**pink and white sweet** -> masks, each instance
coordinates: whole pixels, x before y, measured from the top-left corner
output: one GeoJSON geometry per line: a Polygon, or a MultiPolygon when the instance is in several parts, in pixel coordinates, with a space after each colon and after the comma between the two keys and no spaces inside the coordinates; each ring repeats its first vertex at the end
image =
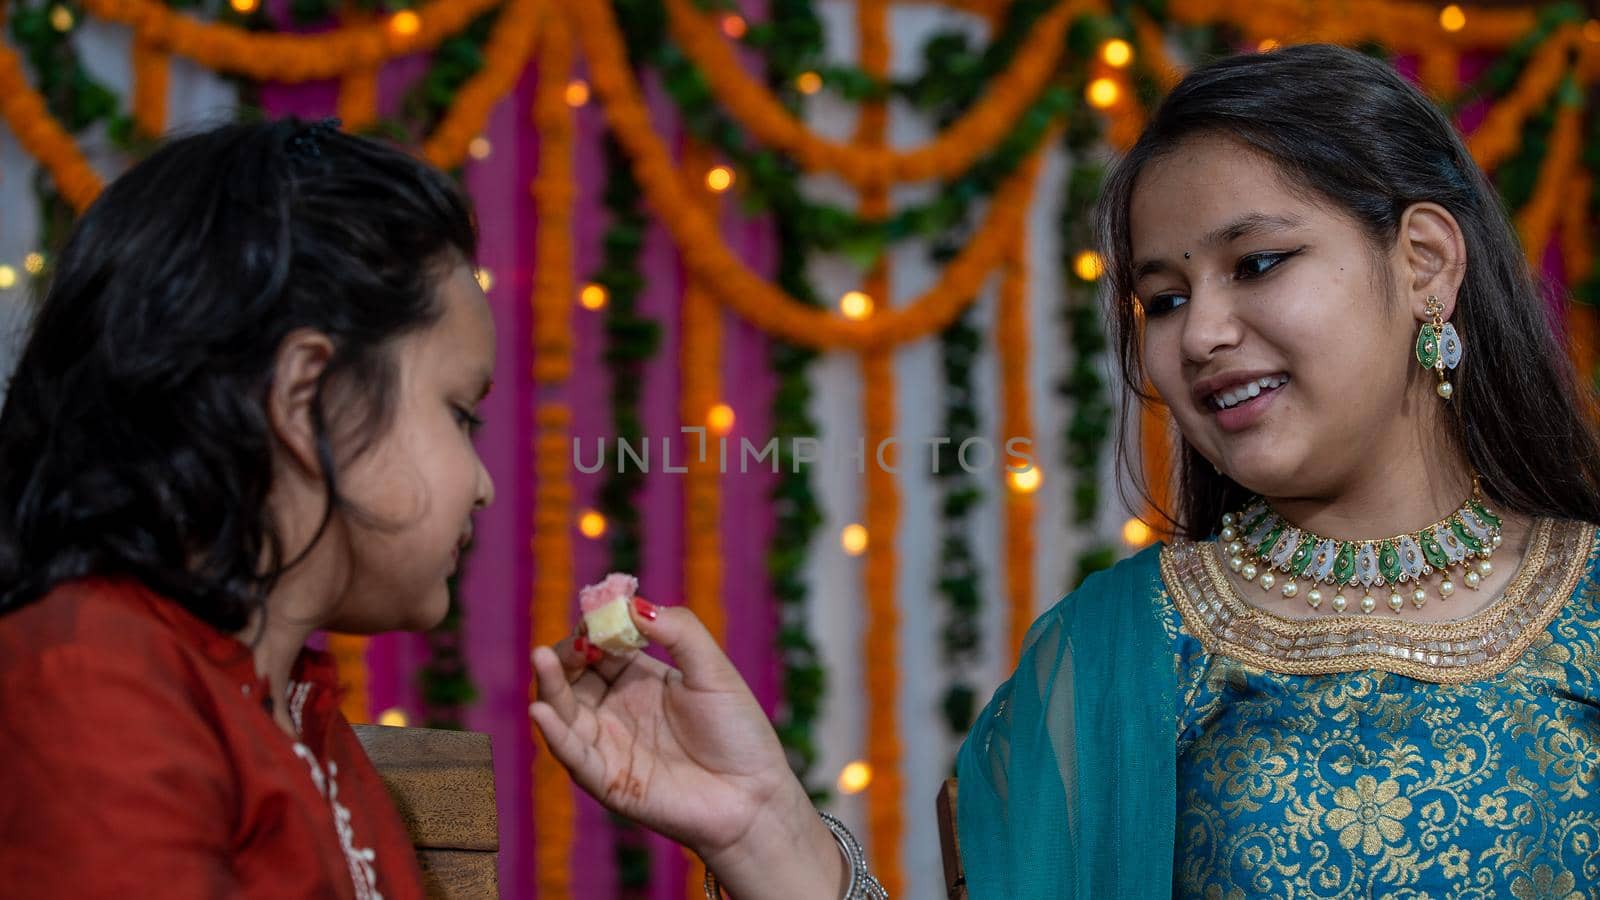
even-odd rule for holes
{"type": "Polygon", "coordinates": [[[620,654],[645,647],[648,642],[635,625],[629,611],[638,588],[638,579],[625,573],[611,573],[599,583],[581,588],[579,601],[587,632],[588,641],[608,653],[620,654]]]}

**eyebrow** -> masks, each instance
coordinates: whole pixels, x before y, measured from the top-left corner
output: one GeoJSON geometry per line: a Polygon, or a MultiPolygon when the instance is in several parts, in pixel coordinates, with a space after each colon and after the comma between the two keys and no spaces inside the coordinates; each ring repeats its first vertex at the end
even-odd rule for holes
{"type": "MultiPolygon", "coordinates": [[[[1241,238],[1266,232],[1294,229],[1304,225],[1303,220],[1293,216],[1253,212],[1245,215],[1206,234],[1201,240],[1201,246],[1213,246],[1232,242],[1241,238]]],[[[1133,270],[1134,281],[1171,269],[1171,264],[1165,259],[1147,259],[1136,263],[1133,270]]]]}

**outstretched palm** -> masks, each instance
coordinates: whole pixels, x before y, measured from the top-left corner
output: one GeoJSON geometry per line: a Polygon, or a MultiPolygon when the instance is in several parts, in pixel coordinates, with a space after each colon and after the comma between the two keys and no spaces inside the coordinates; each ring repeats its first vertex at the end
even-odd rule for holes
{"type": "Polygon", "coordinates": [[[544,649],[534,655],[541,695],[533,713],[555,756],[567,767],[578,784],[611,809],[708,855],[731,846],[746,832],[762,808],[776,801],[794,801],[794,782],[770,723],[738,674],[694,618],[682,609],[663,609],[658,621],[639,623],[648,636],[665,646],[684,667],[681,671],[643,654],[605,658],[588,668],[566,642],[554,652],[544,649]]]}

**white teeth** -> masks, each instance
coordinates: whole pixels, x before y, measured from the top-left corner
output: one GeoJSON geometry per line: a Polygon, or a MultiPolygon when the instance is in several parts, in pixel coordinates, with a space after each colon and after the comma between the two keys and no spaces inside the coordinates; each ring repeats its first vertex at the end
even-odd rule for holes
{"type": "Polygon", "coordinates": [[[1211,403],[1217,408],[1226,409],[1258,396],[1264,391],[1281,387],[1290,380],[1286,375],[1271,375],[1213,394],[1211,403]]]}

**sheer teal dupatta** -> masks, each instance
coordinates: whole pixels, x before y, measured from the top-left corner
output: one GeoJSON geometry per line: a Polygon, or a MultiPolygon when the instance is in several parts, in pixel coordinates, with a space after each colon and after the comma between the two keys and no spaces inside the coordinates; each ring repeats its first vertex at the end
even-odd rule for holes
{"type": "Polygon", "coordinates": [[[1176,807],[1175,659],[1156,602],[1161,586],[1158,547],[1152,547],[1094,576],[1032,625],[1017,669],[986,706],[958,755],[958,826],[962,859],[972,900],[995,898],[1147,898],[1171,897],[1176,807]]]}

